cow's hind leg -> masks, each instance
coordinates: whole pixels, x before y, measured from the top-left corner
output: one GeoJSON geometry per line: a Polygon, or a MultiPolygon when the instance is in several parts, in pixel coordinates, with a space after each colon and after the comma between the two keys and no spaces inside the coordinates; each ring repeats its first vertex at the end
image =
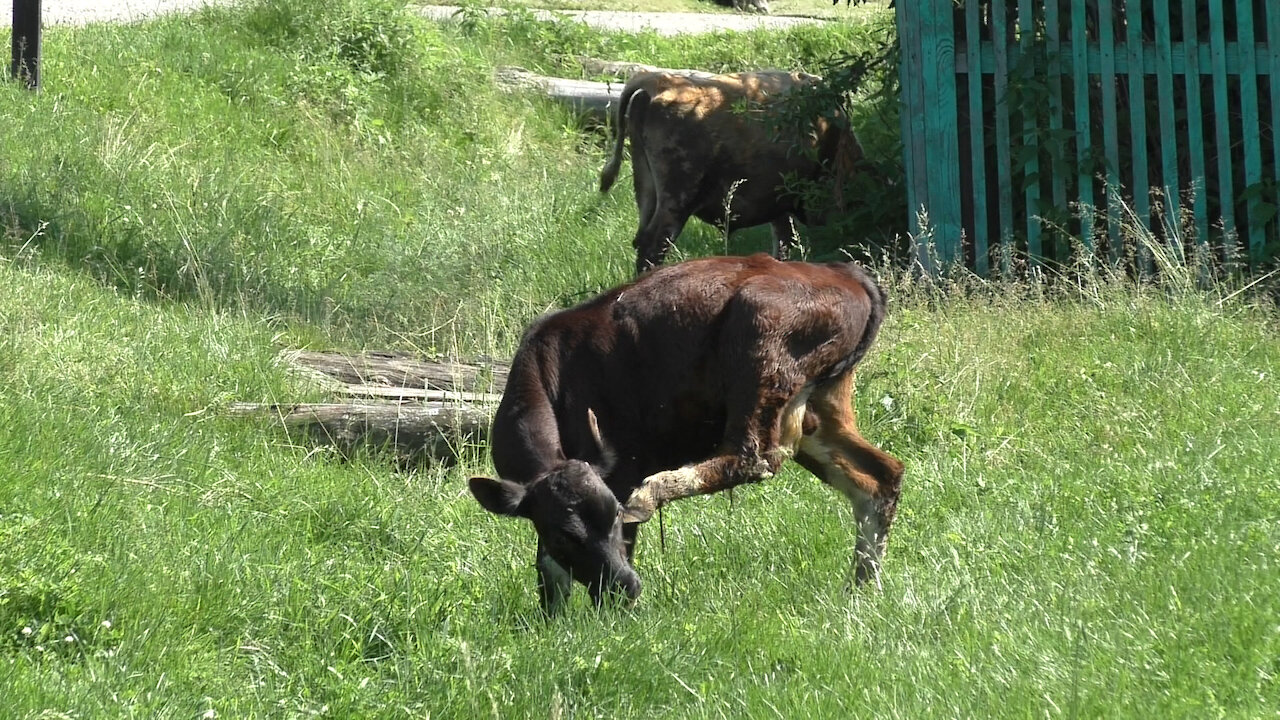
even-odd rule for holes
{"type": "Polygon", "coordinates": [[[796,459],[801,465],[848,497],[852,503],[858,530],[854,564],[855,580],[859,586],[869,581],[878,582],[880,564],[895,515],[904,467],[900,461],[869,443],[857,430],[851,399],[854,373],[850,371],[842,376],[815,389],[809,400],[809,408],[817,419],[816,427],[801,439],[796,459]]]}
{"type": "MultiPolygon", "coordinates": [[[[645,153],[641,151],[633,151],[633,183],[638,219],[638,227],[641,232],[652,223],[657,205],[657,183],[645,153]]],[[[639,234],[635,243],[639,246],[639,234]]]]}
{"type": "Polygon", "coordinates": [[[771,222],[774,257],[780,260],[786,260],[790,259],[791,252],[799,246],[798,232],[796,228],[794,215],[788,214],[771,222]]]}
{"type": "MultiPolygon", "coordinates": [[[[697,166],[686,155],[687,151],[658,132],[651,138],[647,127],[643,130],[637,130],[632,137],[632,157],[635,170],[637,201],[640,224],[633,243],[637,253],[636,266],[637,276],[661,264],[692,214],[703,179],[701,172],[689,169],[697,166]]],[[[663,127],[656,118],[649,120],[663,127]]]]}
{"type": "Polygon", "coordinates": [[[646,224],[641,226],[635,237],[633,244],[637,252],[636,271],[637,276],[663,264],[664,259],[687,222],[690,215],[686,212],[676,212],[671,209],[671,203],[659,195],[655,208],[646,224]]]}

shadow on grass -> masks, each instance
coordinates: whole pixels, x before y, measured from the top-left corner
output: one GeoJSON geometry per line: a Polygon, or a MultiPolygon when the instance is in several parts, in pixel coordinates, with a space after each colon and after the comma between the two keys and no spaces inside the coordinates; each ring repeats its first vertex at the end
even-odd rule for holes
{"type": "Polygon", "coordinates": [[[83,273],[87,277],[122,294],[147,301],[192,304],[225,311],[251,307],[266,315],[287,314],[320,321],[332,313],[333,299],[325,292],[274,282],[268,268],[255,264],[252,255],[236,256],[237,238],[278,236],[288,220],[272,209],[260,205],[241,215],[234,228],[228,228],[219,236],[201,235],[193,239],[178,228],[147,221],[127,203],[112,211],[78,205],[73,202],[52,203],[31,189],[11,186],[2,192],[9,199],[0,209],[0,226],[3,230],[0,254],[21,265],[52,264],[83,273]],[[204,248],[197,252],[194,242],[204,248]]]}

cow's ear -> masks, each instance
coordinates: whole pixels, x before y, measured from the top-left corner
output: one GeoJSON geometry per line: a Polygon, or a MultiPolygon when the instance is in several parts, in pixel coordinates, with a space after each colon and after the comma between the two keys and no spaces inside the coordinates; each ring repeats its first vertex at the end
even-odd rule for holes
{"type": "Polygon", "coordinates": [[[615,466],[617,458],[616,453],[605,441],[600,431],[595,413],[589,408],[587,412],[588,425],[589,431],[600,457],[598,471],[601,476],[609,475],[615,466]]]}
{"type": "Polygon", "coordinates": [[[470,491],[479,503],[486,509],[496,514],[517,517],[529,517],[523,505],[526,495],[526,490],[523,485],[509,481],[484,477],[472,477],[469,481],[470,491]]]}

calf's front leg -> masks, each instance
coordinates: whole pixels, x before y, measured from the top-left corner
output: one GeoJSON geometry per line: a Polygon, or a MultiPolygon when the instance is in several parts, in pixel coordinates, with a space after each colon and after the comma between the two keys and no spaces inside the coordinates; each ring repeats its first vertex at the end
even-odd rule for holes
{"type": "Polygon", "coordinates": [[[762,406],[729,435],[741,439],[724,445],[737,448],[736,452],[718,455],[702,462],[648,476],[627,502],[622,516],[625,523],[646,522],[659,507],[675,500],[717,492],[750,482],[758,482],[771,478],[792,454],[799,440],[809,391],[795,393],[780,410],[781,402],[772,402],[762,406]]]}

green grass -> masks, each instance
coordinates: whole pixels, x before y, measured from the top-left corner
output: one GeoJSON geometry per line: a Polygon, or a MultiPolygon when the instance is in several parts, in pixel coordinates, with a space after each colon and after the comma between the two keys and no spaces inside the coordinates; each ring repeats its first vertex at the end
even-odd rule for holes
{"type": "MultiPolygon", "coordinates": [[[[846,593],[853,539],[849,512],[828,489],[795,468],[761,486],[669,508],[665,551],[649,526],[637,561],[646,591],[635,609],[593,611],[580,592],[564,617],[543,623],[533,594],[532,529],[488,515],[466,493],[467,474],[491,471],[481,447],[459,467],[399,472],[377,451],[344,461],[268,425],[226,417],[229,402],[305,400],[316,393],[273,361],[282,346],[509,354],[528,320],[629,275],[634,214],[628,192],[594,193],[603,146],[557,108],[491,90],[489,68],[518,58],[534,66],[539,42],[663,64],[807,61],[862,31],[718,37],[704,44],[608,36],[511,20],[441,30],[378,6],[266,3],[253,12],[211,12],[138,26],[49,29],[43,94],[0,89],[0,513],[0,706],[4,717],[427,717],[1033,717],[1265,717],[1280,713],[1280,345],[1277,313],[1222,285],[1198,291],[1175,283],[1140,288],[1092,273],[1079,286],[972,282],[940,289],[888,272],[892,313],[860,376],[857,404],[865,435],[907,461],[908,476],[881,589],[846,593]]],[[[698,229],[681,243],[688,256],[722,251],[715,233],[698,229]]]]}

